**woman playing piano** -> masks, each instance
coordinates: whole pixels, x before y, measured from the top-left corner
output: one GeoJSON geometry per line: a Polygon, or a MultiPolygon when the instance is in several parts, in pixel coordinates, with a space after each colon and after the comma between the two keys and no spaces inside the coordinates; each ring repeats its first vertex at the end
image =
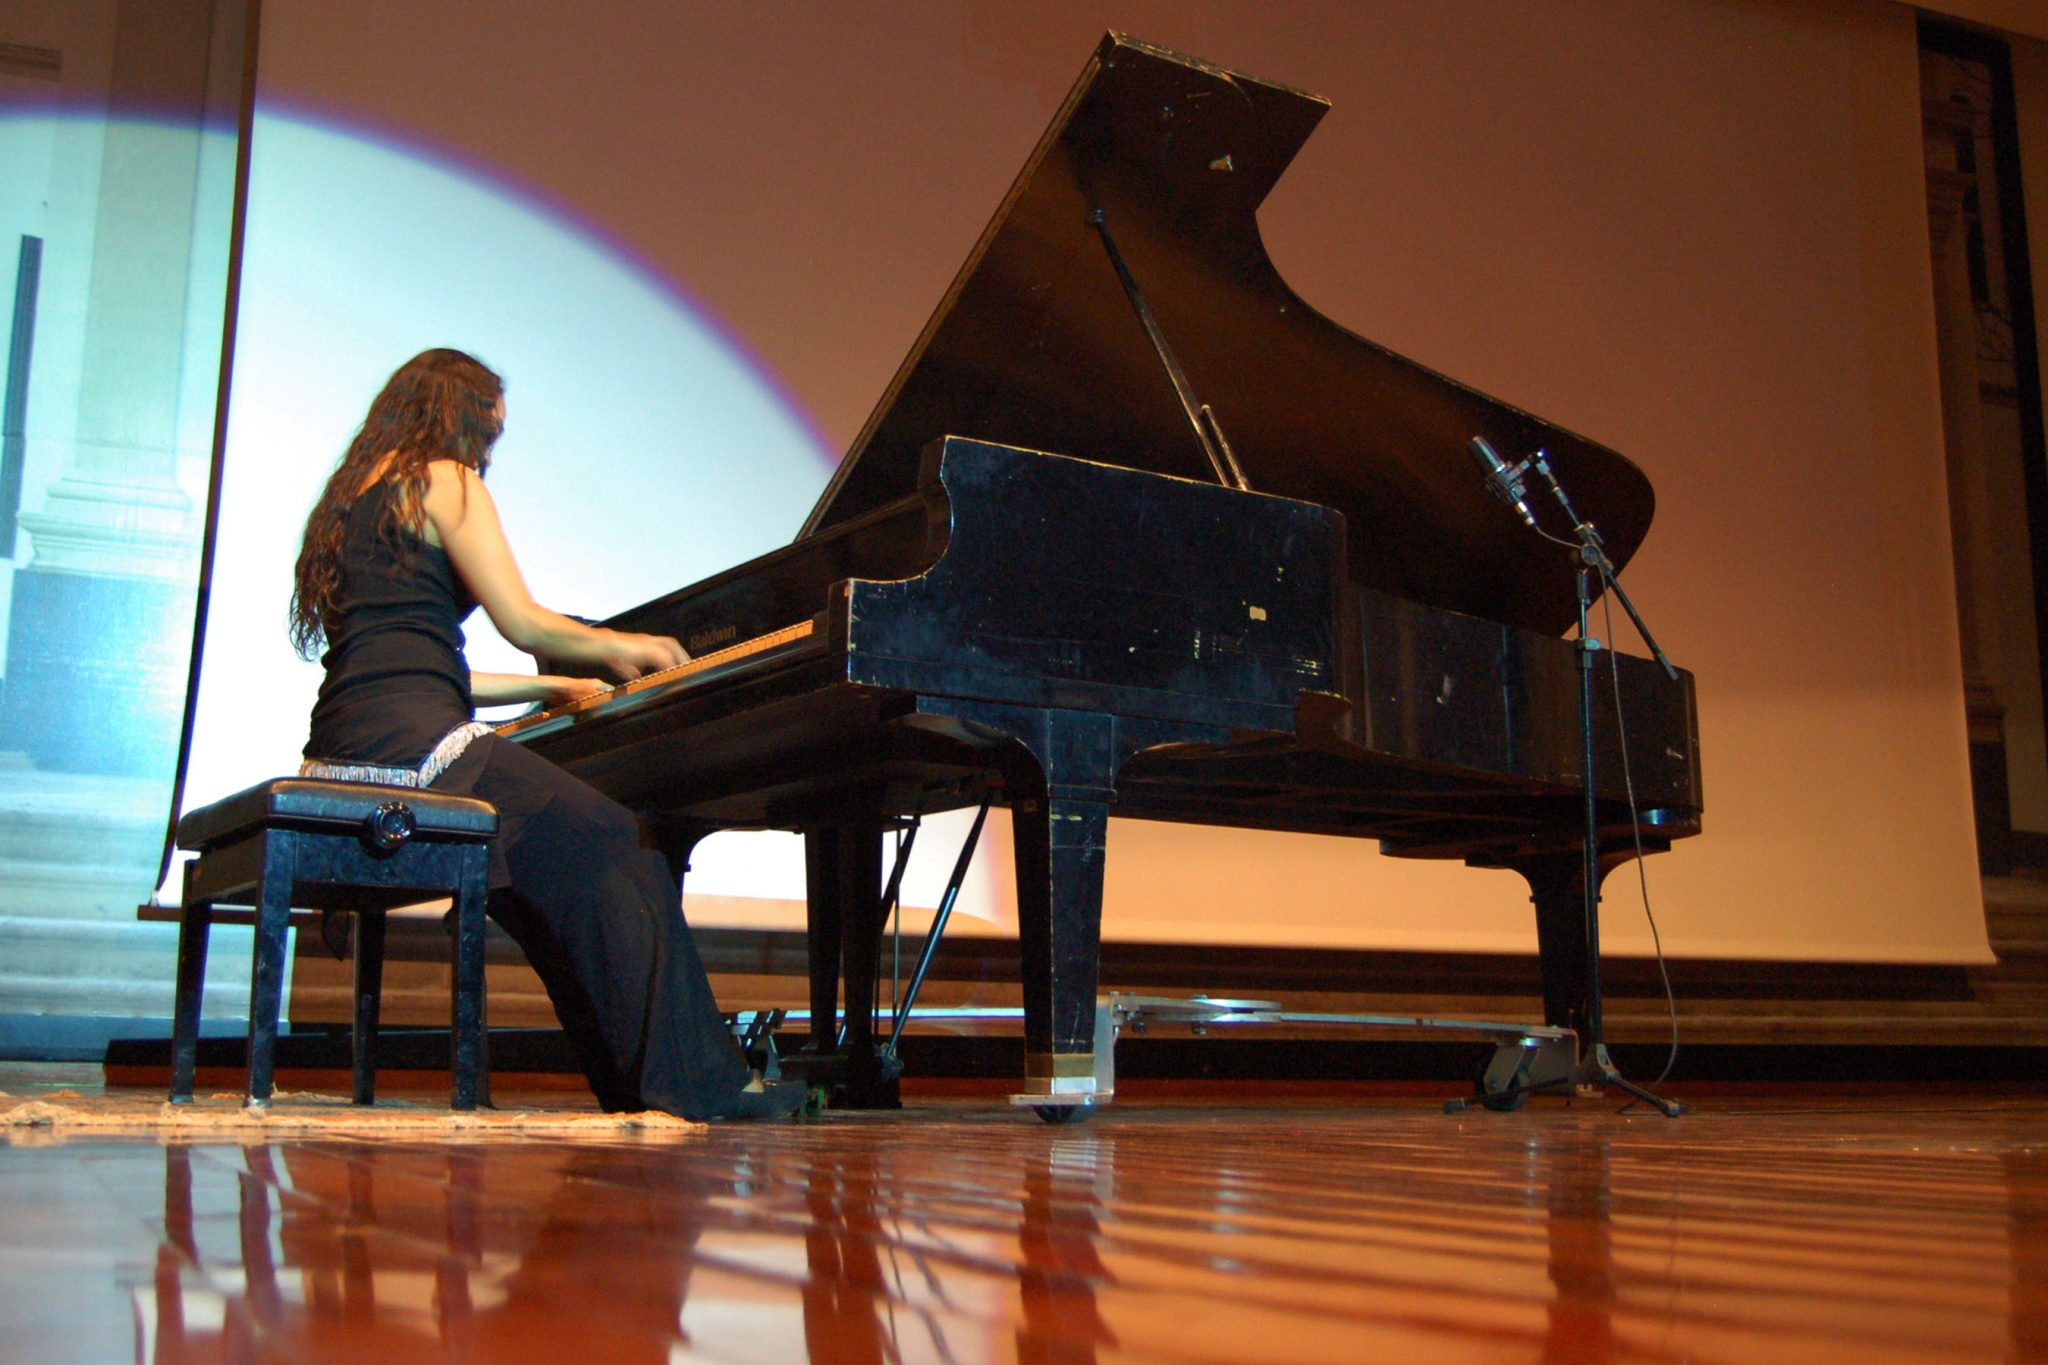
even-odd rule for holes
{"type": "Polygon", "coordinates": [[[308,775],[406,781],[484,799],[499,809],[502,833],[491,849],[490,914],[513,936],[539,974],[600,1102],[610,1111],[656,1108],[692,1119],[787,1114],[804,1099],[800,1084],[755,1082],[724,1026],[680,908],[678,882],[660,855],[641,847],[633,815],[582,782],[475,722],[472,707],[522,701],[565,702],[605,687],[594,679],[471,673],[464,660],[460,622],[479,604],[507,641],[537,656],[589,665],[624,681],[686,661],[676,640],[592,628],[535,603],[506,541],[483,477],[504,418],[502,381],[464,352],[434,348],[405,363],[381,390],[309,518],[296,568],[290,631],[302,657],[321,656],[325,672],[305,748],[308,775]]]}

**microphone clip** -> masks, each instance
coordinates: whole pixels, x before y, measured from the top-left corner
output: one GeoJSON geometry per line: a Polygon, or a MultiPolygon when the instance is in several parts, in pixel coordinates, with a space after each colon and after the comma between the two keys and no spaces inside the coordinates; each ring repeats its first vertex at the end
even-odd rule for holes
{"type": "Polygon", "coordinates": [[[1484,486],[1495,498],[1514,509],[1525,523],[1533,529],[1540,529],[1529,505],[1525,477],[1532,467],[1541,472],[1547,472],[1542,451],[1513,465],[1508,465],[1482,436],[1473,436],[1468,443],[1468,449],[1482,473],[1484,486]]]}

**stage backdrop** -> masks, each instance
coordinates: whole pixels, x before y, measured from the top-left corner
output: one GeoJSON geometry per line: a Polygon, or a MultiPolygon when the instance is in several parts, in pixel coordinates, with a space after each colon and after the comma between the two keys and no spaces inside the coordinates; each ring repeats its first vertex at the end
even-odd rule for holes
{"type": "MultiPolygon", "coordinates": [[[[1967,963],[1988,958],[1973,847],[1943,471],[1913,10],[1875,0],[1610,0],[1577,4],[991,3],[563,6],[546,0],[270,0],[265,7],[255,174],[216,611],[193,767],[194,802],[294,763],[316,671],[289,658],[281,633],[291,548],[310,500],[383,374],[424,344],[469,345],[509,374],[511,421],[492,480],[543,601],[595,615],[645,599],[787,539],[865,417],[1102,31],[1108,27],[1329,97],[1335,107],[1260,215],[1272,257],[1303,298],[1354,331],[1628,453],[1656,483],[1659,517],[1627,580],[1670,654],[1698,675],[1708,832],[1649,865],[1666,948],[1689,955],[1967,963]]],[[[1525,889],[1512,874],[1383,859],[1369,842],[1114,822],[1104,933],[1147,940],[1489,950],[1534,947],[1525,889]]],[[[796,868],[773,835],[708,845],[690,909],[699,922],[795,923],[796,868]]],[[[1611,949],[1648,950],[1634,880],[1616,878],[1606,921],[1611,949]]],[[[1008,854],[1001,836],[980,861],[973,908],[1000,927],[1008,854]]],[[[478,624],[477,662],[503,657],[478,624]]]]}

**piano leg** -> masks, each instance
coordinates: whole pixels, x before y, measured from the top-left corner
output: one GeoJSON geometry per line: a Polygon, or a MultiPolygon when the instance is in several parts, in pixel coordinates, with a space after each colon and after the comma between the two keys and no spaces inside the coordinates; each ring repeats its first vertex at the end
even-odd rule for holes
{"type": "Polygon", "coordinates": [[[1004,772],[1013,821],[1026,1049],[1024,1093],[1016,1097],[1051,1123],[1085,1117],[1096,1103],[1111,1098],[1113,1071],[1098,1072],[1095,1050],[1100,931],[1109,805],[1118,771],[1129,755],[1151,745],[1183,737],[1161,725],[1096,713],[1046,710],[1006,718],[1008,731],[1022,743],[1004,772]]]}
{"type": "MultiPolygon", "coordinates": [[[[1571,1028],[1579,1034],[1582,1055],[1602,1041],[1593,997],[1594,977],[1589,960],[1582,850],[1569,849],[1509,860],[1505,864],[1522,874],[1529,884],[1536,914],[1546,1025],[1571,1028]]],[[[1636,857],[1632,845],[1601,854],[1597,873],[1603,884],[1610,871],[1636,857]]]]}
{"type": "MultiPolygon", "coordinates": [[[[1675,1119],[1688,1111],[1684,1102],[1668,1099],[1623,1076],[1611,1061],[1604,1039],[1600,978],[1592,950],[1598,951],[1587,928],[1582,850],[1568,850],[1505,860],[1493,865],[1513,867],[1528,880],[1536,908],[1546,1025],[1573,1028],[1578,1038],[1578,1062],[1570,1079],[1572,1088],[1582,1095],[1613,1086],[1675,1119]]],[[[1596,874],[1602,883],[1613,869],[1637,857],[1633,839],[1626,848],[1601,853],[1596,874]]],[[[1564,1078],[1553,1078],[1521,1093],[1564,1087],[1564,1078]]],[[[1500,1103],[1481,1097],[1489,1108],[1514,1108],[1521,1099],[1500,1103]]],[[[1643,852],[1663,851],[1669,844],[1644,840],[1643,852]]],[[[1489,1083],[1482,1077],[1482,1092],[1489,1083]]]]}
{"type": "Polygon", "coordinates": [[[1513,860],[1510,865],[1528,881],[1535,910],[1544,1001],[1544,1022],[1549,1026],[1575,1029],[1583,1040],[1588,1017],[1590,981],[1583,884],[1583,855],[1579,850],[1570,849],[1513,860]]]}
{"type": "Polygon", "coordinates": [[[834,1097],[835,1107],[900,1109],[900,1068],[882,1058],[875,1032],[876,988],[884,923],[883,900],[884,826],[878,814],[842,828],[843,928],[841,947],[844,982],[844,1016],[842,1049],[847,1061],[847,1082],[834,1097]]]}
{"type": "Polygon", "coordinates": [[[841,819],[805,830],[812,1030],[807,1052],[820,1059],[834,1058],[837,1064],[815,1079],[830,1080],[834,1108],[900,1108],[899,1071],[882,1057],[874,1032],[875,985],[882,928],[882,863],[884,828],[880,793],[863,793],[848,804],[841,819]],[[837,1007],[842,967],[845,999],[843,1035],[837,1007]]]}
{"type": "Polygon", "coordinates": [[[805,830],[807,905],[807,949],[810,983],[810,1038],[806,1050],[822,1056],[836,1052],[838,1044],[838,1003],[843,913],[842,907],[841,862],[842,828],[834,824],[805,830]]]}
{"type": "Polygon", "coordinates": [[[947,716],[969,727],[966,733],[985,741],[992,735],[1007,735],[1015,744],[993,750],[1013,819],[1026,1051],[1025,1090],[1013,1098],[1052,1123],[1082,1117],[1113,1092],[1108,1056],[1099,1072],[1095,1051],[1100,929],[1108,812],[1121,766],[1132,755],[1161,744],[1223,742],[1228,733],[1218,727],[1089,712],[921,696],[917,707],[927,716],[947,716]]]}
{"type": "Polygon", "coordinates": [[[1040,791],[1013,799],[1012,810],[1017,881],[1026,1051],[1025,1097],[1044,1100],[1038,1111],[1047,1118],[1069,1118],[1099,1097],[1094,1056],[1100,925],[1108,812],[1106,801],[1044,795],[1040,791]]]}

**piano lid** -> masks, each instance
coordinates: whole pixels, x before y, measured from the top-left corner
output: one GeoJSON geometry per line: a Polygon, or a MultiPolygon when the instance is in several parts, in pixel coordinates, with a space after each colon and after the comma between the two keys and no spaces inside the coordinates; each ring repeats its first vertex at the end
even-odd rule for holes
{"type": "MultiPolygon", "coordinates": [[[[1625,564],[1648,530],[1655,500],[1647,478],[1625,457],[1409,361],[1336,325],[1302,302],[1281,279],[1263,248],[1255,212],[1329,106],[1326,101],[1111,34],[1099,46],[820,498],[801,534],[809,535],[914,492],[923,446],[949,433],[1213,482],[1216,477],[1089,218],[1099,208],[1199,398],[1213,409],[1253,489],[1334,506],[1348,518],[1350,575],[1362,584],[1411,600],[1557,635],[1575,621],[1572,553],[1537,536],[1485,491],[1465,442],[1480,433],[1511,461],[1542,447],[1581,512],[1599,525],[1615,563],[1625,564]]],[[[1548,530],[1567,531],[1554,499],[1530,492],[1548,530]]]]}

